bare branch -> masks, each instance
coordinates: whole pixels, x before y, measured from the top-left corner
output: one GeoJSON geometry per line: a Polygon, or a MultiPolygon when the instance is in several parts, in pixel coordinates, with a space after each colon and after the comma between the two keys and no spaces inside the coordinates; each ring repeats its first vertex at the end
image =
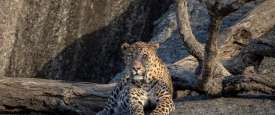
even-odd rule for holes
{"type": "Polygon", "coordinates": [[[186,0],[178,0],[177,7],[177,21],[179,28],[179,33],[183,42],[184,42],[184,46],[187,47],[188,51],[191,55],[195,57],[200,61],[202,61],[204,56],[204,54],[203,45],[197,41],[197,40],[192,32],[192,29],[190,23],[188,11],[187,2],[186,0]]]}
{"type": "Polygon", "coordinates": [[[192,30],[190,24],[189,17],[187,9],[187,1],[185,0],[179,0],[177,4],[178,4],[177,15],[177,20],[179,28],[181,38],[183,39],[184,44],[187,48],[190,54],[197,58],[199,61],[203,61],[204,63],[203,73],[200,78],[202,81],[200,86],[206,87],[207,91],[205,91],[214,95],[220,93],[222,88],[222,86],[221,82],[218,83],[215,81],[211,82],[214,77],[219,79],[217,81],[221,81],[224,77],[230,75],[230,74],[223,66],[223,65],[218,62],[216,58],[217,54],[217,41],[219,33],[219,29],[222,19],[221,17],[213,17],[212,23],[210,27],[210,33],[208,42],[206,48],[206,52],[205,54],[207,55],[204,59],[204,53],[203,46],[197,41],[192,32],[192,30]],[[213,85],[208,83],[211,83],[217,84],[218,90],[211,90],[214,88],[209,88],[213,85]]]}

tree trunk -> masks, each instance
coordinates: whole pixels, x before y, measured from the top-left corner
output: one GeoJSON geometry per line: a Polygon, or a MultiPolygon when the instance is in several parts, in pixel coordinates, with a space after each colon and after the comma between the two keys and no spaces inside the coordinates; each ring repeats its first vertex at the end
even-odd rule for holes
{"type": "Polygon", "coordinates": [[[67,83],[62,81],[52,80],[39,79],[27,78],[2,78],[0,81],[0,113],[28,112],[33,111],[37,112],[46,113],[73,114],[94,114],[94,112],[100,110],[103,105],[105,101],[105,98],[101,98],[108,96],[110,92],[115,85],[116,84],[102,84],[102,85],[91,83],[67,83]]]}

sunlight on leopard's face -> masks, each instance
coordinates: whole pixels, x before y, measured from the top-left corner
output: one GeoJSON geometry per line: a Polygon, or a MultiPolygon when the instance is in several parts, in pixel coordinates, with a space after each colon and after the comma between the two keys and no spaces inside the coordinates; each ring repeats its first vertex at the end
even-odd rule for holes
{"type": "Polygon", "coordinates": [[[155,55],[154,55],[158,46],[159,45],[142,42],[136,42],[136,43],[129,45],[131,44],[124,43],[121,47],[124,54],[124,60],[127,69],[128,67],[132,77],[132,78],[134,81],[139,82],[146,81],[146,70],[148,67],[150,63],[150,62],[155,55]]]}

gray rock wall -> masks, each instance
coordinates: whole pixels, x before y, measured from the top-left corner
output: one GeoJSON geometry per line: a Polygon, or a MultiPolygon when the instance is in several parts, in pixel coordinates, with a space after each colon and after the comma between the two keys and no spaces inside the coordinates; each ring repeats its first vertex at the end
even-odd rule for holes
{"type": "Polygon", "coordinates": [[[115,66],[118,55],[118,51],[120,44],[124,41],[130,41],[145,40],[149,38],[151,32],[153,17],[158,17],[165,8],[160,4],[164,2],[170,3],[170,1],[162,0],[152,0],[148,1],[144,0],[69,0],[0,0],[0,76],[15,77],[38,77],[54,79],[75,80],[87,80],[97,82],[103,82],[109,80],[112,75],[118,71],[115,66]]]}

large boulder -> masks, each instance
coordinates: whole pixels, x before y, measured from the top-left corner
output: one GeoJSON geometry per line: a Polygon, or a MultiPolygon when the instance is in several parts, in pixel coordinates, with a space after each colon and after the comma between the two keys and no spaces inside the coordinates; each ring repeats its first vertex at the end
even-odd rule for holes
{"type": "Polygon", "coordinates": [[[120,64],[119,59],[119,47],[122,42],[126,41],[131,42],[139,40],[147,41],[151,35],[152,27],[152,23],[162,12],[166,10],[172,0],[94,0],[7,0],[0,0],[0,76],[15,77],[38,77],[54,79],[73,80],[87,80],[97,82],[106,82],[119,70],[116,66],[120,64]]]}

